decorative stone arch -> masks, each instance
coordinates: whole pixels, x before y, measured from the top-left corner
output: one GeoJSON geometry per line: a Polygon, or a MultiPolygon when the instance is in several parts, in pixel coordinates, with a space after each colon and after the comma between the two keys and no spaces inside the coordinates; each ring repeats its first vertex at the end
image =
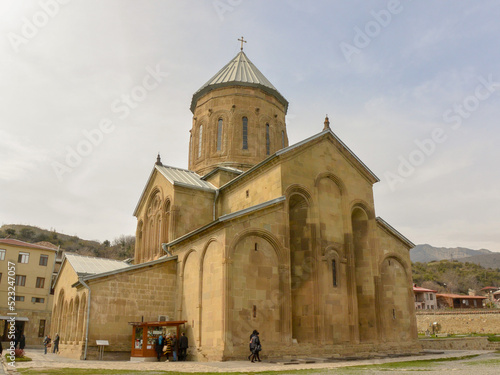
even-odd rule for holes
{"type": "Polygon", "coordinates": [[[323,178],[327,178],[333,181],[338,187],[340,191],[342,196],[344,196],[348,195],[348,192],[346,186],[342,180],[341,178],[330,172],[323,172],[318,174],[315,180],[314,186],[317,188],[319,184],[319,183],[323,178]]]}
{"type": "Polygon", "coordinates": [[[415,321],[411,318],[414,313],[414,297],[412,287],[413,283],[412,279],[410,266],[407,261],[394,251],[384,255],[379,265],[379,274],[376,285],[377,301],[377,311],[379,318],[379,336],[384,342],[388,341],[395,342],[405,342],[412,338],[416,338],[417,327],[415,321]],[[383,270],[387,267],[394,266],[393,262],[398,263],[402,267],[404,281],[396,282],[398,278],[392,279],[397,273],[389,273],[389,269],[383,270]],[[390,288],[390,295],[386,292],[390,288]],[[404,319],[397,319],[401,315],[404,319]],[[407,304],[403,303],[405,298],[407,304]]]}
{"type": "Polygon", "coordinates": [[[189,256],[193,253],[197,253],[197,251],[193,248],[192,248],[185,252],[183,259],[182,260],[180,277],[182,278],[184,277],[185,267],[186,262],[189,256]]]}
{"type": "Polygon", "coordinates": [[[410,271],[410,267],[407,261],[404,260],[398,253],[394,252],[390,252],[390,253],[385,254],[379,265],[379,274],[381,275],[383,266],[385,261],[388,260],[393,259],[397,261],[402,265],[408,280],[408,285],[413,285],[412,277],[411,276],[410,271]]]}
{"type": "Polygon", "coordinates": [[[217,155],[224,155],[228,153],[227,147],[228,143],[227,141],[229,133],[231,119],[232,115],[229,110],[220,109],[212,114],[209,125],[210,129],[211,137],[214,141],[209,144],[210,151],[210,155],[216,156],[217,155]],[[219,119],[223,120],[222,126],[221,141],[221,150],[217,152],[218,127],[219,119]]]}
{"type": "MultiPolygon", "coordinates": [[[[161,210],[162,219],[161,220],[161,224],[160,243],[168,243],[170,239],[170,234],[172,226],[172,217],[171,213],[172,207],[172,199],[169,194],[164,200],[161,210]]],[[[161,249],[160,251],[160,257],[162,254],[161,249]]]]}
{"type": "Polygon", "coordinates": [[[78,341],[78,325],[79,317],[80,299],[78,295],[77,295],[74,300],[74,305],[72,317],[72,328],[73,326],[72,335],[72,341],[78,341]]]}
{"type": "Polygon", "coordinates": [[[61,317],[61,321],[60,334],[63,338],[65,342],[69,341],[67,336],[68,332],[68,304],[67,300],[64,300],[63,305],[63,307],[61,317]]]}
{"type": "Polygon", "coordinates": [[[368,220],[376,219],[375,218],[375,214],[373,210],[366,201],[359,199],[357,199],[350,202],[350,209],[351,217],[355,209],[361,209],[366,213],[368,220]]]}
{"type": "Polygon", "coordinates": [[[326,247],[323,256],[327,262],[328,268],[331,272],[332,276],[332,284],[337,288],[341,287],[340,264],[344,258],[342,246],[336,244],[326,247]],[[335,266],[335,269],[332,268],[335,266]],[[335,261],[335,263],[332,262],[335,261]]]}
{"type": "Polygon", "coordinates": [[[232,319],[230,315],[231,295],[230,285],[231,281],[229,277],[231,273],[229,270],[233,262],[234,255],[237,247],[240,242],[251,236],[255,236],[261,238],[271,245],[276,257],[274,266],[277,266],[279,271],[279,290],[275,291],[277,295],[276,299],[279,306],[280,339],[282,343],[291,343],[291,333],[289,329],[291,316],[290,287],[290,269],[288,265],[288,255],[283,246],[275,235],[268,231],[258,228],[248,228],[237,234],[226,249],[225,259],[223,260],[225,267],[224,274],[226,275],[224,288],[225,292],[225,306],[224,311],[225,337],[226,347],[230,349],[234,348],[232,339],[233,325],[232,319]]]}
{"type": "Polygon", "coordinates": [[[81,303],[80,302],[79,321],[79,326],[76,333],[80,335],[77,338],[78,341],[84,341],[86,332],[85,330],[86,324],[88,318],[87,313],[87,306],[88,300],[87,293],[83,292],[80,299],[81,303]]]}
{"type": "Polygon", "coordinates": [[[243,155],[248,153],[252,148],[252,141],[258,142],[250,138],[250,130],[258,124],[258,118],[256,114],[250,110],[246,110],[236,109],[232,115],[231,124],[232,133],[229,138],[232,139],[233,146],[231,151],[236,155],[243,155]],[[248,128],[247,139],[248,149],[244,150],[242,147],[243,138],[242,127],[242,120],[245,116],[248,120],[248,128]]]}
{"type": "Polygon", "coordinates": [[[74,300],[72,297],[69,303],[67,320],[68,322],[68,326],[67,324],[68,330],[67,334],[68,338],[68,341],[73,341],[74,337],[74,300]]]}
{"type": "Polygon", "coordinates": [[[63,311],[65,293],[65,289],[61,289],[57,297],[57,302],[56,307],[54,310],[56,314],[56,316],[54,320],[55,322],[55,331],[57,331],[53,333],[61,332],[62,329],[63,311]]]}
{"type": "MultiPolygon", "coordinates": [[[[214,243],[220,243],[215,237],[211,237],[205,244],[200,254],[199,263],[199,278],[198,303],[200,308],[199,311],[199,335],[198,340],[201,347],[202,343],[203,321],[203,282],[204,270],[205,256],[210,245],[214,243]]],[[[220,261],[222,262],[222,256],[220,261]]]]}
{"type": "Polygon", "coordinates": [[[288,186],[285,192],[288,202],[292,195],[297,194],[302,195],[308,204],[310,208],[312,204],[312,195],[309,190],[308,188],[303,185],[299,184],[293,184],[289,186],[288,186]]]}
{"type": "Polygon", "coordinates": [[[373,244],[373,226],[375,225],[374,214],[367,203],[362,200],[351,201],[350,220],[351,235],[350,245],[354,262],[353,286],[355,305],[357,305],[357,317],[358,335],[360,342],[375,342],[380,328],[378,311],[372,307],[377,305],[377,297],[374,274],[377,266],[375,253],[371,247],[373,244]]]}
{"type": "Polygon", "coordinates": [[[160,236],[159,225],[160,225],[159,220],[163,202],[163,192],[161,187],[155,186],[149,194],[146,203],[146,209],[144,214],[143,235],[144,239],[143,244],[142,260],[151,260],[158,253],[159,249],[158,250],[160,236]]]}
{"type": "Polygon", "coordinates": [[[275,235],[269,231],[258,228],[249,228],[242,231],[235,236],[230,244],[226,258],[231,260],[233,255],[237,244],[245,238],[249,236],[256,236],[264,239],[271,244],[277,256],[278,265],[282,264],[286,264],[287,260],[286,253],[284,248],[275,235]]]}

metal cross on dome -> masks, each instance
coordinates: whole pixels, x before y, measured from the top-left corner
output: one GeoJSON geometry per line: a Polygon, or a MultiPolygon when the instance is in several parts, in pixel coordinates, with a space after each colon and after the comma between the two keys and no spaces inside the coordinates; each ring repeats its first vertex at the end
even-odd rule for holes
{"type": "Polygon", "coordinates": [[[240,40],[239,38],[238,41],[242,42],[241,43],[241,47],[240,48],[242,52],[243,50],[243,43],[247,43],[247,41],[245,41],[243,35],[240,40]]]}

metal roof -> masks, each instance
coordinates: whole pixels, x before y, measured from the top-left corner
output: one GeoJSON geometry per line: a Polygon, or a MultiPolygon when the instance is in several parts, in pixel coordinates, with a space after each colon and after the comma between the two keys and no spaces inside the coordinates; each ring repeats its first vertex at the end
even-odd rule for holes
{"type": "Polygon", "coordinates": [[[189,187],[212,191],[216,189],[212,184],[206,181],[202,180],[200,176],[196,173],[188,170],[162,165],[155,165],[155,168],[170,182],[174,185],[181,185],[189,187]]]}
{"type": "Polygon", "coordinates": [[[109,259],[93,257],[84,256],[75,254],[70,254],[66,253],[65,257],[69,262],[75,271],[79,276],[86,275],[97,274],[116,270],[130,267],[130,265],[122,261],[113,260],[109,259]]]}
{"type": "Polygon", "coordinates": [[[288,106],[288,102],[262,73],[257,68],[248,58],[242,50],[227,64],[216,74],[197,91],[193,96],[191,104],[191,110],[193,113],[199,98],[215,88],[234,85],[238,85],[254,87],[258,87],[275,96],[285,107],[285,113],[288,106]]]}

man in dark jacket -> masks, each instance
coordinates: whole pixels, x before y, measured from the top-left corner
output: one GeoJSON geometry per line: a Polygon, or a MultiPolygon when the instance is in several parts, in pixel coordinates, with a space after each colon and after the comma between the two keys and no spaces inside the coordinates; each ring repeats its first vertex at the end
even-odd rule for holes
{"type": "Polygon", "coordinates": [[[185,361],[187,356],[186,351],[188,347],[188,338],[186,337],[184,332],[183,332],[179,340],[178,346],[179,350],[179,361],[185,361]]]}

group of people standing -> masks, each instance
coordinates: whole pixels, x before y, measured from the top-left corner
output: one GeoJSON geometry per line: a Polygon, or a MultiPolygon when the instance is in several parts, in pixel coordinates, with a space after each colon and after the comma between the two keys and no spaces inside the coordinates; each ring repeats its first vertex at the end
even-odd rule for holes
{"type": "Polygon", "coordinates": [[[157,356],[158,361],[162,360],[161,359],[162,355],[166,355],[166,361],[169,362],[169,357],[172,353],[172,361],[186,361],[186,353],[188,346],[188,339],[183,332],[179,339],[173,334],[169,333],[164,338],[162,334],[158,336],[155,341],[155,349],[157,356]]]}
{"type": "MultiPolygon", "coordinates": [[[[44,339],[43,343],[44,347],[44,354],[47,354],[48,348],[50,348],[52,345],[52,340],[49,334],[44,339]]],[[[54,346],[52,352],[53,353],[59,353],[59,345],[60,337],[58,333],[57,332],[54,340],[54,342],[53,340],[54,346]]]]}

